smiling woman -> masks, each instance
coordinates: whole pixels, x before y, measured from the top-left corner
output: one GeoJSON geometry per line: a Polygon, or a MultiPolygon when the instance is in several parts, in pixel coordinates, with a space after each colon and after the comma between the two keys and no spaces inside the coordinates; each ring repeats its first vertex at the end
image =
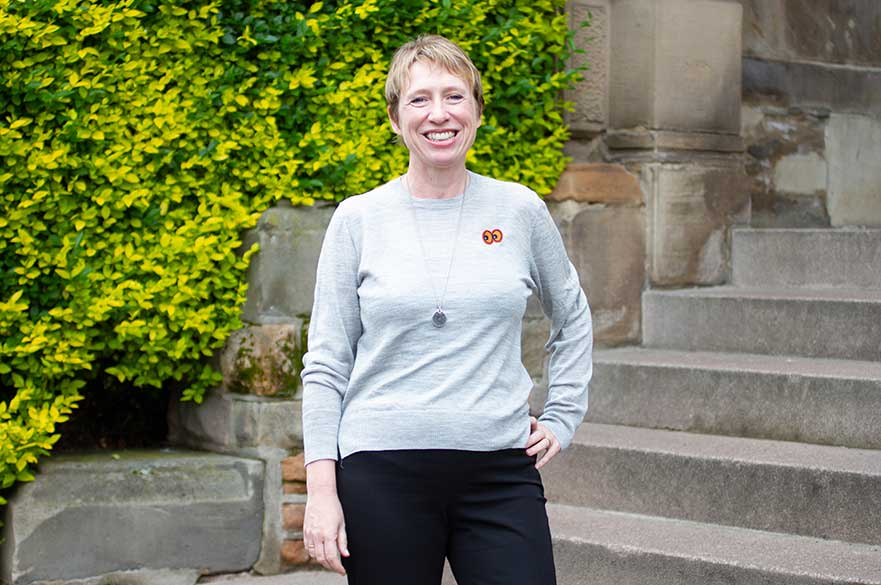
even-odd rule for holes
{"type": "Polygon", "coordinates": [[[407,178],[410,190],[432,198],[440,192],[435,188],[439,184],[464,185],[465,158],[474,142],[477,129],[480,125],[480,109],[476,100],[470,95],[465,81],[438,65],[416,62],[411,66],[409,81],[396,111],[389,105],[389,116],[394,132],[400,136],[411,153],[407,178]],[[448,174],[457,172],[458,177],[448,174]]]}
{"type": "Polygon", "coordinates": [[[592,328],[588,303],[559,234],[542,200],[529,188],[469,172],[465,162],[482,121],[483,95],[479,72],[460,47],[440,36],[423,36],[404,45],[395,53],[386,85],[388,121],[409,152],[407,173],[371,191],[348,199],[338,207],[327,230],[319,262],[307,353],[303,361],[303,425],[308,496],[303,537],[310,555],[360,585],[440,585],[444,558],[448,558],[459,585],[499,582],[515,585],[551,585],[556,582],[540,469],[568,444],[585,413],[591,368],[592,328]],[[521,362],[521,326],[529,295],[536,293],[551,324],[548,400],[540,419],[530,418],[527,401],[533,383],[521,362]]]}

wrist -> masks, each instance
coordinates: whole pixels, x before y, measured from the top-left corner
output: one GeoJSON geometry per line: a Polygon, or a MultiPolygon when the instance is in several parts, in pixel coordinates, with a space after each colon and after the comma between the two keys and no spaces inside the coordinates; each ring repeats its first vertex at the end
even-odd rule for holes
{"type": "Polygon", "coordinates": [[[309,495],[336,494],[336,461],[329,459],[315,460],[306,466],[307,492],[309,495]]]}

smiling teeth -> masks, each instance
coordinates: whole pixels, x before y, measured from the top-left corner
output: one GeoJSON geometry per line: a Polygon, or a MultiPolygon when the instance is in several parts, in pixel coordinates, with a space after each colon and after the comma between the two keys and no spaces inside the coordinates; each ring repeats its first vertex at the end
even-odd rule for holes
{"type": "Polygon", "coordinates": [[[427,136],[430,140],[437,141],[446,140],[451,138],[456,134],[450,130],[445,132],[440,132],[428,133],[427,136]]]}

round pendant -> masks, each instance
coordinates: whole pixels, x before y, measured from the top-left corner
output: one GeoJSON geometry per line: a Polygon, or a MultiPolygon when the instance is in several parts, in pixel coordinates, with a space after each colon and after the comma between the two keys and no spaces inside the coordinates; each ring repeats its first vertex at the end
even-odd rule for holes
{"type": "Polygon", "coordinates": [[[441,309],[437,309],[432,318],[432,322],[435,327],[439,328],[444,326],[447,320],[447,317],[441,309]]]}

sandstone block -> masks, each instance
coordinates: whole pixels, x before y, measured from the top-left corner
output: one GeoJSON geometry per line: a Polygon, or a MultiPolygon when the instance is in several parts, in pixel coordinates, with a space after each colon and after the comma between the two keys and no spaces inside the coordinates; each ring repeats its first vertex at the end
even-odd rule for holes
{"type": "Polygon", "coordinates": [[[551,201],[559,201],[570,200],[588,203],[641,203],[644,199],[637,177],[628,172],[623,166],[614,164],[594,163],[570,163],[560,178],[554,190],[546,200],[551,201]]]}
{"type": "Polygon", "coordinates": [[[256,561],[260,548],[263,513],[263,464],[256,460],[212,454],[165,450],[120,452],[116,460],[108,454],[84,455],[56,455],[41,464],[35,481],[21,485],[8,503],[4,525],[2,580],[20,585],[41,581],[80,579],[110,573],[139,570],[194,570],[204,574],[248,570],[256,561]]]}
{"type": "Polygon", "coordinates": [[[567,10],[572,28],[576,29],[575,40],[576,46],[584,50],[583,54],[574,55],[572,66],[588,65],[589,69],[583,73],[583,79],[571,90],[566,93],[566,99],[574,103],[574,110],[566,115],[567,121],[574,134],[590,134],[606,128],[608,124],[609,94],[608,86],[609,70],[609,49],[610,35],[608,2],[603,0],[570,0],[567,10]],[[577,25],[589,19],[590,24],[589,28],[582,28],[577,25]]]}
{"type": "Polygon", "coordinates": [[[302,367],[302,356],[306,353],[308,320],[293,323],[249,326],[236,331],[231,334],[220,356],[220,368],[223,375],[225,389],[230,392],[263,396],[294,397],[299,395],[300,385],[299,373],[302,367]]]}
{"type": "Polygon", "coordinates": [[[282,461],[282,477],[284,481],[306,481],[306,473],[304,463],[304,453],[302,453],[287,458],[282,461]]]}
{"type": "Polygon", "coordinates": [[[561,231],[570,257],[578,272],[591,306],[594,322],[594,337],[597,344],[612,345],[639,340],[641,295],[645,279],[646,252],[645,247],[645,210],[638,207],[609,207],[567,203],[550,205],[551,212],[561,231]]]}
{"type": "Polygon", "coordinates": [[[325,232],[335,207],[317,205],[312,207],[275,207],[268,210],[261,217],[257,226],[246,239],[246,244],[257,241],[260,245],[260,251],[252,257],[249,272],[249,287],[243,313],[243,320],[252,323],[269,323],[288,322],[311,312],[315,282],[315,272],[325,232]]]}
{"type": "Polygon", "coordinates": [[[610,131],[606,136],[606,143],[609,148],[617,150],[673,150],[723,152],[741,152],[745,149],[743,139],[738,135],[696,132],[655,131],[641,130],[625,130],[623,131],[610,131]]]}
{"type": "Polygon", "coordinates": [[[287,495],[290,494],[307,494],[306,484],[302,482],[285,482],[283,486],[283,493],[287,495]]]}
{"type": "Polygon", "coordinates": [[[827,186],[827,163],[818,153],[799,154],[786,155],[777,162],[774,171],[774,185],[776,190],[792,194],[814,195],[818,192],[825,193],[827,186]]]}
{"type": "Polygon", "coordinates": [[[612,3],[611,26],[610,126],[614,128],[644,127],[651,129],[714,132],[737,134],[739,130],[741,69],[741,6],[736,3],[714,0],[667,0],[661,4],[654,0],[620,0],[612,3]]]}
{"type": "Polygon", "coordinates": [[[881,121],[869,117],[832,114],[827,127],[827,157],[829,161],[829,179],[828,208],[832,226],[854,225],[871,226],[881,226],[881,167],[878,163],[881,159],[881,121]]]}
{"type": "Polygon", "coordinates": [[[726,282],[728,277],[730,250],[730,226],[748,224],[750,211],[750,198],[745,176],[739,162],[734,161],[729,164],[719,165],[700,164],[680,165],[650,164],[643,169],[646,190],[649,195],[649,215],[651,240],[649,247],[650,280],[654,284],[668,286],[702,285],[726,282]]]}
{"type": "Polygon", "coordinates": [[[740,0],[744,7],[744,55],[780,61],[808,61],[881,67],[881,4],[873,0],[850,0],[846,2],[830,2],[811,4],[808,10],[803,0],[740,0]]]}
{"type": "Polygon", "coordinates": [[[311,559],[306,551],[303,540],[285,540],[282,545],[281,550],[281,555],[283,563],[287,565],[304,565],[309,563],[311,559]]]}
{"type": "Polygon", "coordinates": [[[282,509],[283,519],[283,526],[286,530],[295,531],[301,531],[303,527],[305,512],[305,504],[284,504],[282,509]]]}
{"type": "Polygon", "coordinates": [[[271,447],[289,450],[302,448],[301,400],[266,398],[228,393],[218,390],[208,393],[201,405],[175,400],[170,401],[168,418],[170,439],[173,443],[211,450],[231,450],[256,447],[271,447]]]}
{"type": "Polygon", "coordinates": [[[771,100],[775,103],[786,106],[828,108],[834,111],[881,116],[881,101],[875,97],[881,94],[881,72],[877,69],[859,69],[829,66],[824,64],[769,61],[753,58],[743,58],[743,98],[771,100]]]}

